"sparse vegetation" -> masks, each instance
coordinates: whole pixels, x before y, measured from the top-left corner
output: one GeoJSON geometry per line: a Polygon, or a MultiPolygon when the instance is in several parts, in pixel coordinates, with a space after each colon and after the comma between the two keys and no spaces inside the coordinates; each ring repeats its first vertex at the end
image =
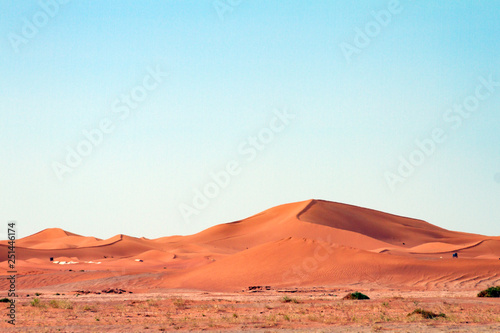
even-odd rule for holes
{"type": "Polygon", "coordinates": [[[0,302],[4,303],[8,303],[12,302],[12,300],[8,298],[2,298],[1,300],[0,298],[0,302]]]}
{"type": "Polygon", "coordinates": [[[51,300],[49,303],[49,306],[53,308],[68,309],[73,309],[73,305],[71,302],[63,300],[59,301],[55,300],[51,300]]]}
{"type": "Polygon", "coordinates": [[[496,287],[491,287],[478,293],[477,297],[500,297],[500,286],[494,286],[496,287]]]}
{"type": "Polygon", "coordinates": [[[132,331],[158,331],[162,328],[167,331],[242,330],[291,330],[296,328],[325,330],[332,325],[353,325],[372,326],[372,331],[386,331],[388,322],[404,331],[412,327],[425,331],[425,326],[438,324],[448,328],[452,325],[469,322],[478,326],[480,331],[496,331],[499,324],[497,304],[493,302],[458,298],[451,300],[442,298],[437,302],[435,298],[418,298],[419,306],[414,306],[414,302],[417,298],[394,299],[389,296],[377,296],[375,301],[365,302],[332,300],[316,294],[299,294],[288,293],[279,296],[269,295],[256,297],[226,296],[222,298],[200,297],[197,293],[194,297],[171,295],[163,295],[148,299],[147,297],[130,299],[118,298],[100,299],[96,296],[83,299],[74,299],[72,295],[48,299],[38,298],[18,303],[23,314],[20,318],[40,326],[51,327],[50,331],[63,331],[64,320],[70,320],[76,325],[88,326],[90,331],[105,331],[105,325],[126,325],[132,331]],[[491,329],[485,325],[498,325],[491,329]]]}
{"type": "Polygon", "coordinates": [[[440,317],[445,318],[446,318],[446,315],[443,313],[436,314],[436,313],[429,311],[425,310],[418,308],[420,309],[416,309],[412,312],[407,315],[410,316],[414,314],[419,314],[425,319],[432,319],[440,317]]]}
{"type": "Polygon", "coordinates": [[[63,309],[73,309],[73,304],[71,302],[67,301],[60,301],[59,303],[59,307],[63,309]]]}
{"type": "Polygon", "coordinates": [[[353,292],[355,293],[350,293],[343,297],[344,300],[369,300],[370,298],[366,295],[359,292],[353,292]]]}
{"type": "Polygon", "coordinates": [[[282,302],[287,303],[299,303],[299,301],[297,299],[288,297],[289,296],[285,296],[282,298],[282,302]]]}
{"type": "Polygon", "coordinates": [[[97,312],[97,309],[93,306],[87,305],[86,304],[83,308],[84,311],[95,312],[97,312]]]}
{"type": "Polygon", "coordinates": [[[151,299],[150,299],[146,300],[146,301],[149,307],[157,307],[158,305],[158,301],[151,299]]]}
{"type": "Polygon", "coordinates": [[[36,296],[40,296],[43,294],[41,293],[36,292],[35,295],[36,296]]]}
{"type": "Polygon", "coordinates": [[[180,298],[175,298],[173,301],[174,306],[178,309],[186,309],[187,305],[186,301],[184,299],[180,298]]]}
{"type": "Polygon", "coordinates": [[[36,307],[44,307],[44,306],[40,301],[40,299],[36,298],[34,298],[30,303],[31,306],[36,307]]]}

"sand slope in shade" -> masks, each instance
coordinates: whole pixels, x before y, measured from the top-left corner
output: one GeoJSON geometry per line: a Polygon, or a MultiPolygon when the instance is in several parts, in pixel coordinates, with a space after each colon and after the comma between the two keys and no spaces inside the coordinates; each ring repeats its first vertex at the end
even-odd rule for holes
{"type": "MultiPolygon", "coordinates": [[[[349,205],[318,200],[309,200],[275,207],[243,220],[214,226],[191,236],[171,236],[154,239],[138,238],[119,234],[106,240],[78,235],[56,228],[48,229],[16,241],[17,268],[19,273],[18,289],[45,288],[68,290],[77,286],[91,288],[118,287],[139,290],[151,290],[157,288],[183,288],[207,290],[232,291],[252,285],[268,285],[277,287],[354,285],[362,284],[375,286],[429,289],[444,288],[478,288],[500,283],[500,238],[446,230],[422,221],[349,205]],[[50,256],[56,261],[72,262],[63,265],[50,262],[50,256]],[[459,259],[451,259],[454,252],[459,254],[459,259]]],[[[7,258],[8,241],[0,241],[0,256],[7,258]]],[[[7,275],[7,263],[1,262],[0,274],[7,275]]],[[[0,285],[3,289],[7,282],[2,279],[0,285]]]]}

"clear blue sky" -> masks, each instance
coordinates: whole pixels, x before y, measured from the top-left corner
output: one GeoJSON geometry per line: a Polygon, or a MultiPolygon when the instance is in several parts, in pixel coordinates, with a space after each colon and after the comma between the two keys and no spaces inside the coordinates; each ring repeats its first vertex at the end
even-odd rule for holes
{"type": "Polygon", "coordinates": [[[500,69],[500,7],[496,2],[456,1],[443,2],[337,1],[72,1],[68,3],[8,0],[0,2],[0,221],[17,220],[19,238],[52,226],[105,239],[118,233],[149,237],[195,233],[216,224],[238,220],[279,204],[315,198],[347,203],[425,220],[448,229],[495,235],[500,235],[500,69]],[[214,188],[211,175],[225,169],[232,164],[229,186],[214,188]],[[427,146],[427,154],[419,150],[415,140],[431,140],[436,129],[442,142],[427,146]],[[69,167],[67,161],[68,149],[87,153],[69,167]],[[96,131],[95,146],[88,142],[82,131],[96,131]],[[195,195],[197,189],[204,193],[206,185],[213,198],[201,199],[195,195]],[[284,110],[296,118],[284,121],[275,117],[284,110]],[[418,166],[402,166],[401,158],[418,166]]]}

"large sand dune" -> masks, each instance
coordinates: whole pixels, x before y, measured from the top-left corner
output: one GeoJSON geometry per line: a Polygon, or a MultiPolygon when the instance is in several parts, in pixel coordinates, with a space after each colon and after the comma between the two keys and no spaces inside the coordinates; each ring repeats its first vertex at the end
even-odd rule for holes
{"type": "MultiPolygon", "coordinates": [[[[174,236],[150,239],[118,235],[105,240],[77,235],[57,228],[48,229],[16,241],[16,248],[18,277],[17,289],[47,288],[60,290],[93,289],[116,287],[139,291],[168,288],[231,291],[254,285],[263,285],[279,288],[314,286],[358,285],[389,288],[444,289],[460,288],[476,289],[500,283],[500,238],[446,230],[422,221],[349,205],[317,200],[310,200],[276,207],[240,221],[218,225],[190,236],[174,236]],[[452,259],[452,253],[458,253],[458,259],[452,259]]],[[[2,240],[0,247],[2,258],[6,258],[7,242],[2,240]]],[[[0,266],[0,274],[7,275],[7,266],[4,261],[0,266]]],[[[2,278],[0,286],[5,289],[7,280],[2,278]]]]}

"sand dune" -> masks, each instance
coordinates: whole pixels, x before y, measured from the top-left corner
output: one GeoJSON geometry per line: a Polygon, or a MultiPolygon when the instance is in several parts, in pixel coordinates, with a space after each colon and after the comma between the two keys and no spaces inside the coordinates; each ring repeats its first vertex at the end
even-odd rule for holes
{"type": "Polygon", "coordinates": [[[385,256],[358,249],[350,248],[307,239],[289,238],[264,244],[194,270],[184,275],[179,280],[165,279],[162,286],[172,288],[195,288],[201,284],[209,289],[222,291],[228,288],[236,289],[251,285],[296,286],[331,286],[337,284],[346,285],[354,282],[375,286],[396,287],[402,285],[435,289],[445,286],[448,288],[469,283],[473,286],[476,281],[486,282],[494,284],[500,281],[500,264],[497,259],[479,262],[475,260],[459,261],[453,259],[434,261],[423,261],[418,259],[395,256],[385,256]],[[474,280],[475,276],[482,279],[474,280]]]}
{"type": "Polygon", "coordinates": [[[18,247],[27,247],[37,249],[48,249],[71,248],[81,247],[84,244],[91,244],[99,239],[92,237],[85,237],[57,228],[49,228],[24,238],[17,240],[16,242],[18,247]]]}
{"type": "MultiPolygon", "coordinates": [[[[89,288],[114,287],[150,290],[157,288],[172,288],[232,291],[252,285],[268,285],[278,287],[309,286],[364,285],[431,289],[476,288],[491,285],[500,282],[500,238],[446,230],[422,221],[349,205],[318,200],[309,200],[275,207],[240,221],[218,225],[189,236],[168,236],[155,239],[137,238],[119,234],[106,240],[74,234],[57,228],[46,229],[16,242],[17,267],[19,272],[18,290],[40,287],[65,290],[76,285],[89,288]],[[452,259],[451,254],[457,252],[459,259],[452,259]]],[[[6,259],[7,241],[1,241],[0,254],[6,259]]],[[[1,264],[0,273],[6,275],[6,264],[1,264]]],[[[1,279],[0,286],[5,287],[5,279],[1,279]]]]}
{"type": "Polygon", "coordinates": [[[453,243],[454,239],[459,237],[472,240],[476,240],[478,235],[455,232],[440,228],[424,221],[417,220],[385,213],[360,207],[330,202],[313,200],[309,204],[298,216],[300,220],[323,225],[338,229],[353,231],[387,243],[399,246],[414,246],[440,239],[447,238],[447,243],[453,243]]]}
{"type": "Polygon", "coordinates": [[[344,230],[318,223],[312,223],[298,219],[299,215],[309,207],[314,200],[284,205],[273,208],[244,220],[215,226],[192,236],[187,236],[182,240],[185,242],[207,244],[217,247],[219,252],[226,248],[229,252],[240,251],[264,243],[289,237],[306,238],[366,249],[378,248],[391,245],[381,240],[359,233],[348,230],[344,230]]]}

